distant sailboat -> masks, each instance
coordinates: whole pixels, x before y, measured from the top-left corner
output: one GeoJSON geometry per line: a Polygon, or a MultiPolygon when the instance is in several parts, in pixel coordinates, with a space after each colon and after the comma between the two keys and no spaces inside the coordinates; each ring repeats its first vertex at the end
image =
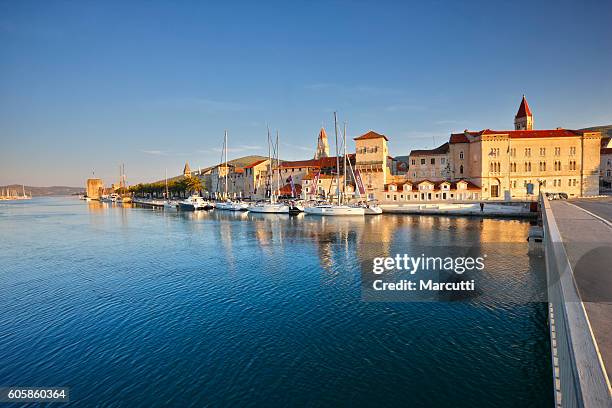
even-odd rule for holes
{"type": "MultiPolygon", "coordinates": [[[[220,210],[239,211],[248,211],[249,205],[241,201],[234,201],[229,199],[228,190],[228,175],[229,169],[227,155],[228,146],[228,142],[227,131],[225,131],[224,136],[224,142],[222,156],[222,163],[224,155],[224,194],[223,199],[226,201],[222,201],[215,204],[215,208],[220,210]]],[[[221,166],[220,164],[219,168],[220,170],[221,166]]]]}
{"type": "MultiPolygon", "coordinates": [[[[268,184],[270,188],[270,196],[269,200],[255,204],[249,208],[249,212],[261,213],[289,214],[290,209],[288,205],[284,203],[276,201],[276,196],[272,187],[273,182],[272,161],[271,149],[272,143],[269,127],[268,129],[269,160],[268,171],[268,184]]],[[[280,172],[279,149],[278,133],[277,133],[275,153],[276,153],[276,160],[278,173],[277,174],[277,185],[276,192],[278,192],[280,188],[280,172]]]]}
{"type": "MultiPolygon", "coordinates": [[[[337,204],[322,204],[306,207],[304,210],[305,214],[327,216],[361,216],[365,215],[365,209],[360,206],[350,206],[343,203],[340,191],[340,181],[339,176],[340,170],[339,163],[338,138],[337,115],[334,111],[334,123],[336,147],[336,200],[337,204]]],[[[345,172],[344,181],[345,193],[346,191],[346,146],[344,158],[345,162],[344,171],[345,172]]],[[[346,134],[343,135],[345,146],[346,144],[346,134]]]]}

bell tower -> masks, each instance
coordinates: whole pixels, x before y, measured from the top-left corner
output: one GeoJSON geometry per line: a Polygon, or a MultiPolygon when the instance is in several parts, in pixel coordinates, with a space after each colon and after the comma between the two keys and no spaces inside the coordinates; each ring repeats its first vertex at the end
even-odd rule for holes
{"type": "Polygon", "coordinates": [[[526,99],[524,94],[518,111],[516,115],[514,120],[515,130],[533,130],[533,116],[530,109],[526,99]]]}
{"type": "Polygon", "coordinates": [[[315,154],[314,159],[321,159],[319,158],[329,157],[329,144],[325,129],[322,127],[318,136],[317,147],[315,154]]]}

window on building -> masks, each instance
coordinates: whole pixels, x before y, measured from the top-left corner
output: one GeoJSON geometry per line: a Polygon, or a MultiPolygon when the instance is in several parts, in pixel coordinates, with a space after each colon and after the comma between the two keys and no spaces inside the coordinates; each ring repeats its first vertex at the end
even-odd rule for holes
{"type": "Polygon", "coordinates": [[[416,165],[416,160],[414,159],[412,159],[411,162],[412,165],[416,165]]]}
{"type": "Polygon", "coordinates": [[[422,158],[424,159],[421,159],[421,165],[425,165],[426,163],[426,159],[422,158]]]}
{"type": "Polygon", "coordinates": [[[569,152],[570,155],[575,155],[576,153],[576,147],[570,147],[569,152]]]}
{"type": "Polygon", "coordinates": [[[554,151],[554,155],[556,156],[560,156],[561,152],[561,148],[559,147],[555,147],[554,151]]]}
{"type": "Polygon", "coordinates": [[[460,165],[459,172],[461,175],[462,173],[463,175],[464,171],[463,165],[460,165]]]}
{"type": "Polygon", "coordinates": [[[546,148],[541,147],[539,150],[540,156],[545,156],[546,154],[546,148]]]}
{"type": "Polygon", "coordinates": [[[525,148],[525,155],[526,157],[530,157],[531,155],[531,148],[525,148]]]}
{"type": "Polygon", "coordinates": [[[511,148],[510,151],[510,156],[512,156],[512,157],[516,156],[516,148],[511,148]]]}
{"type": "Polygon", "coordinates": [[[462,151],[460,151],[459,156],[459,157],[462,161],[464,158],[464,152],[462,151]]]}
{"type": "Polygon", "coordinates": [[[431,164],[434,165],[435,165],[435,158],[431,158],[431,164]]]}
{"type": "Polygon", "coordinates": [[[440,161],[443,166],[446,162],[446,159],[445,158],[441,158],[440,161]]]}

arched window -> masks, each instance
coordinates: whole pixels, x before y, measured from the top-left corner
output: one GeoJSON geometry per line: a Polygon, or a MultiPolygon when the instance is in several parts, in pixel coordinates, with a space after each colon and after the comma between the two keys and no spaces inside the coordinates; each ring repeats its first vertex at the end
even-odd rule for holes
{"type": "MultiPolygon", "coordinates": [[[[460,169],[459,170],[460,174],[463,174],[464,170],[464,169],[463,165],[460,165],[460,169]]],[[[461,153],[462,155],[462,152],[461,153]]]]}

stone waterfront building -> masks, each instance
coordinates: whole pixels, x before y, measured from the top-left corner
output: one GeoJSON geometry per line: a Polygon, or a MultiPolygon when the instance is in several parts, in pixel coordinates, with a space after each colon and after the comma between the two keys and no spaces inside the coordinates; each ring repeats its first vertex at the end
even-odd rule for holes
{"type": "Polygon", "coordinates": [[[102,179],[96,178],[89,178],[86,183],[86,191],[87,197],[91,198],[96,200],[100,198],[104,189],[104,184],[102,179]]]}
{"type": "Polygon", "coordinates": [[[541,192],[565,193],[572,197],[597,195],[599,192],[600,132],[594,132],[564,129],[533,130],[533,116],[524,96],[515,119],[515,130],[503,130],[499,131],[488,129],[476,132],[465,131],[457,134],[452,134],[449,141],[450,181],[466,179],[481,188],[483,199],[517,199],[534,198],[541,192]]]}

